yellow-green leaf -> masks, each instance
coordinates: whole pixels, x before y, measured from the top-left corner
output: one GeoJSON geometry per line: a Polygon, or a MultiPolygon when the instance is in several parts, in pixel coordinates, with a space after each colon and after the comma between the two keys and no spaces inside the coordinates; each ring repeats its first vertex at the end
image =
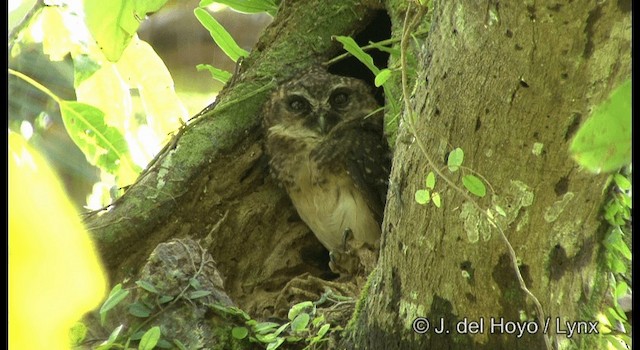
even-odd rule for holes
{"type": "Polygon", "coordinates": [[[621,174],[615,174],[614,176],[614,180],[616,184],[621,190],[625,191],[631,189],[631,183],[626,177],[621,174]]]}
{"type": "Polygon", "coordinates": [[[369,68],[374,75],[378,75],[381,71],[374,65],[373,59],[370,55],[363,51],[353,38],[346,36],[335,36],[335,39],[339,41],[343,46],[346,51],[350,53],[369,68]]]}
{"type": "Polygon", "coordinates": [[[376,87],[380,87],[381,86],[388,80],[391,75],[391,70],[385,68],[385,69],[382,70],[375,76],[374,83],[376,87]]]}
{"type": "Polygon", "coordinates": [[[247,328],[245,327],[233,327],[232,330],[232,335],[235,339],[239,339],[240,340],[246,338],[249,332],[247,328]]]}
{"type": "Polygon", "coordinates": [[[426,178],[425,185],[426,183],[426,188],[430,189],[434,189],[435,185],[435,175],[432,170],[427,176],[426,178]]]}
{"type": "Polygon", "coordinates": [[[475,195],[479,197],[484,197],[486,194],[486,188],[483,182],[477,177],[473,175],[465,175],[462,179],[463,184],[465,188],[475,195]]]}
{"type": "Polygon", "coordinates": [[[631,80],[629,79],[613,91],[607,100],[595,107],[590,118],[580,128],[571,144],[570,149],[573,158],[581,165],[593,172],[611,172],[631,162],[631,80]]]}
{"type": "Polygon", "coordinates": [[[223,4],[230,7],[239,12],[243,13],[247,13],[251,14],[256,13],[266,12],[273,17],[277,11],[278,7],[273,1],[269,0],[202,0],[199,5],[199,7],[203,7],[207,6],[212,3],[218,3],[223,4]]]}
{"type": "Polygon", "coordinates": [[[438,192],[434,192],[431,198],[435,206],[439,208],[441,207],[441,198],[439,193],[438,192]]]}
{"type": "Polygon", "coordinates": [[[65,20],[61,11],[58,7],[51,6],[43,8],[41,14],[42,18],[43,46],[43,52],[48,55],[52,61],[61,61],[72,49],[77,44],[73,43],[71,34],[65,24],[65,20]]]}
{"type": "Polygon", "coordinates": [[[430,202],[430,194],[428,190],[422,189],[415,192],[415,199],[418,204],[424,205],[430,202]]]}
{"type": "Polygon", "coordinates": [[[235,62],[241,57],[247,57],[249,52],[239,47],[233,38],[215,18],[205,10],[201,8],[196,8],[193,13],[201,23],[209,32],[215,42],[226,55],[235,62]]]}
{"type": "Polygon", "coordinates": [[[232,77],[232,74],[224,70],[216,68],[210,65],[206,64],[200,64],[195,67],[199,71],[208,70],[211,75],[214,79],[226,84],[228,80],[232,77]]]}
{"type": "Polygon", "coordinates": [[[123,52],[138,29],[141,21],[144,20],[147,13],[154,12],[161,8],[168,0],[139,0],[135,1],[127,0],[112,0],[106,1],[84,0],[85,22],[91,34],[98,44],[105,56],[110,61],[115,62],[119,60],[123,52]]]}
{"type": "Polygon", "coordinates": [[[456,172],[459,168],[463,162],[464,157],[464,153],[462,149],[461,148],[457,148],[450,152],[450,153],[448,157],[448,167],[451,172],[456,172]]]}
{"type": "Polygon", "coordinates": [[[69,135],[74,142],[82,151],[90,163],[99,167],[110,173],[115,174],[122,163],[128,162],[128,149],[126,141],[120,132],[115,128],[107,125],[104,120],[104,113],[100,110],[90,105],[73,101],[60,101],[60,109],[63,122],[69,135]]]}
{"type": "Polygon", "coordinates": [[[150,329],[142,336],[138,349],[141,350],[152,350],[157,344],[160,338],[161,332],[159,326],[155,326],[150,329]]]}
{"type": "MultiPolygon", "coordinates": [[[[187,120],[188,113],[175,91],[173,79],[168,69],[162,60],[150,45],[146,42],[137,38],[134,38],[116,65],[118,71],[130,89],[137,89],[143,106],[147,124],[153,126],[156,136],[160,138],[177,129],[180,125],[180,119],[187,120]]],[[[158,149],[146,150],[152,154],[159,150],[160,146],[158,143],[158,149]]]]}

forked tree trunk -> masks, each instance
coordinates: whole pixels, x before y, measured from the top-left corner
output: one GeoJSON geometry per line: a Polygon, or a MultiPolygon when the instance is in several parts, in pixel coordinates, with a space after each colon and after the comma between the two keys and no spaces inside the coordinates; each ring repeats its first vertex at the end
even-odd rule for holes
{"type": "MultiPolygon", "coordinates": [[[[395,152],[383,230],[383,240],[378,268],[371,277],[345,347],[365,349],[544,349],[543,324],[534,334],[507,334],[513,328],[499,328],[500,322],[537,322],[537,312],[530,299],[520,288],[506,246],[499,234],[470,202],[438,177],[435,190],[442,194],[442,208],[417,205],[413,193],[425,186],[425,177],[430,170],[417,142],[422,142],[436,165],[461,187],[460,174],[481,174],[491,186],[485,199],[474,199],[483,209],[499,205],[507,214],[497,220],[516,253],[520,271],[530,291],[538,298],[550,323],[547,333],[564,348],[569,342],[582,348],[594,348],[599,336],[591,333],[568,337],[566,322],[596,321],[596,312],[604,310],[608,274],[604,271],[602,239],[606,229],[601,211],[607,188],[606,175],[593,175],[582,169],[569,157],[568,146],[575,131],[587,118],[593,106],[604,100],[615,87],[630,76],[630,1],[518,2],[435,1],[431,30],[427,41],[410,39],[418,59],[417,87],[410,103],[417,114],[417,133],[413,135],[405,122],[401,125],[395,152]],[[464,168],[453,175],[446,170],[446,154],[457,147],[464,149],[464,168]],[[432,323],[425,335],[412,331],[412,321],[423,316],[432,323]],[[442,320],[448,332],[437,334],[442,320]],[[464,329],[464,321],[473,328],[464,329]]],[[[528,324],[527,331],[534,331],[537,324],[528,324]]]]}

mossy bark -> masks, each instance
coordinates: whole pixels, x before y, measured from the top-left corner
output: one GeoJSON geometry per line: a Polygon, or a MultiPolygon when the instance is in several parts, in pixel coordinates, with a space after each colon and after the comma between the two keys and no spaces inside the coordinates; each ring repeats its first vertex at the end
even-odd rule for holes
{"type": "MultiPolygon", "coordinates": [[[[520,337],[489,327],[494,320],[535,322],[537,315],[530,298],[520,289],[504,242],[478,210],[440,178],[434,190],[441,193],[443,207],[417,205],[414,199],[415,191],[424,187],[425,177],[431,170],[414,137],[419,139],[440,168],[461,187],[460,174],[480,174],[490,185],[486,198],[476,200],[483,208],[502,207],[507,216],[497,218],[518,258],[519,268],[529,289],[538,299],[551,322],[547,334],[563,348],[594,348],[601,339],[595,333],[579,334],[569,339],[565,322],[596,321],[596,311],[605,309],[607,278],[604,265],[602,239],[606,230],[601,210],[608,186],[607,176],[590,174],[572,160],[567,150],[573,135],[595,105],[603,101],[615,87],[630,76],[630,2],[503,2],[435,1],[431,29],[427,41],[410,38],[410,54],[418,59],[416,84],[409,87],[412,108],[417,114],[415,136],[404,122],[400,124],[384,222],[379,266],[370,277],[368,294],[359,307],[343,344],[347,348],[374,349],[523,349],[544,348],[543,329],[520,337]],[[465,151],[464,169],[452,174],[446,170],[446,154],[458,146],[465,151]],[[484,328],[475,334],[458,332],[455,324],[463,321],[484,322],[484,328]],[[412,322],[418,317],[428,317],[432,327],[423,335],[412,331],[412,322]],[[433,330],[443,320],[449,332],[437,335],[433,330]]],[[[396,33],[404,19],[404,2],[391,3],[396,33]]]]}

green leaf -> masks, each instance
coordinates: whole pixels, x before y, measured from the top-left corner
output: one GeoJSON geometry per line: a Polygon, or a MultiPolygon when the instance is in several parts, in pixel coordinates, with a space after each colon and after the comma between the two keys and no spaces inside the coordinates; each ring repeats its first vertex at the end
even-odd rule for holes
{"type": "Polygon", "coordinates": [[[175,298],[172,296],[160,296],[158,299],[158,303],[161,304],[163,304],[171,301],[175,298]]]}
{"type": "Polygon", "coordinates": [[[88,330],[85,324],[81,322],[76,322],[72,327],[69,332],[70,345],[74,346],[79,345],[85,338],[88,330]]]}
{"type": "Polygon", "coordinates": [[[143,304],[139,302],[132,303],[134,304],[129,305],[128,310],[130,314],[136,317],[143,318],[149,317],[151,313],[152,310],[143,304]]]}
{"type": "Polygon", "coordinates": [[[631,189],[631,183],[626,177],[621,174],[618,173],[614,175],[614,180],[616,184],[621,190],[625,191],[631,189]]]}
{"type": "Polygon", "coordinates": [[[428,190],[420,189],[422,190],[417,190],[415,194],[415,199],[418,204],[424,205],[430,202],[430,193],[428,190]]]}
{"type": "Polygon", "coordinates": [[[278,348],[285,340],[286,339],[282,337],[278,337],[274,342],[269,343],[266,349],[267,350],[274,350],[278,348]]]}
{"type": "Polygon", "coordinates": [[[391,75],[391,70],[384,68],[386,69],[381,70],[375,77],[374,83],[376,87],[380,87],[381,86],[388,80],[391,75]]]}
{"type": "Polygon", "coordinates": [[[320,339],[321,338],[327,333],[330,328],[330,324],[324,324],[319,330],[316,336],[316,338],[320,339]]]}
{"type": "Polygon", "coordinates": [[[245,57],[248,56],[248,52],[238,46],[234,39],[231,36],[218,21],[205,10],[201,8],[196,8],[193,13],[201,23],[209,32],[215,42],[226,55],[235,62],[241,57],[245,57]]]}
{"type": "Polygon", "coordinates": [[[199,7],[203,7],[207,6],[212,3],[218,3],[223,4],[239,12],[251,14],[258,13],[266,12],[273,17],[276,13],[278,8],[276,4],[272,1],[268,0],[202,0],[199,5],[199,7]]]}
{"type": "Polygon", "coordinates": [[[375,65],[371,56],[362,50],[358,44],[351,37],[343,36],[335,36],[335,39],[341,43],[342,43],[344,49],[355,57],[369,68],[372,73],[377,76],[381,72],[375,65]]]}
{"type": "Polygon", "coordinates": [[[321,315],[316,317],[312,320],[312,324],[315,328],[316,327],[319,325],[324,323],[325,322],[325,318],[324,315],[321,315]]]}
{"type": "Polygon", "coordinates": [[[69,135],[74,142],[82,151],[90,163],[99,167],[112,174],[116,174],[121,164],[125,163],[129,166],[129,153],[127,143],[125,139],[118,129],[107,125],[104,120],[104,113],[100,110],[90,105],[72,101],[60,101],[60,109],[63,122],[69,135]]]}
{"type": "Polygon", "coordinates": [[[293,320],[296,316],[305,310],[309,308],[313,307],[313,303],[310,301],[305,301],[300,303],[293,305],[290,309],[288,313],[288,318],[289,320],[293,320]]]}
{"type": "Polygon", "coordinates": [[[245,327],[233,327],[231,332],[233,337],[236,339],[240,340],[245,338],[248,336],[249,332],[249,330],[245,327]]]}
{"type": "Polygon", "coordinates": [[[506,217],[506,213],[503,208],[497,205],[495,207],[496,212],[501,215],[501,216],[506,217]]]}
{"type": "Polygon", "coordinates": [[[199,71],[208,70],[213,78],[223,83],[225,85],[230,78],[231,80],[232,74],[224,70],[216,68],[210,65],[206,64],[198,64],[195,68],[199,71]]]}
{"type": "Polygon", "coordinates": [[[273,334],[275,336],[279,336],[290,324],[290,322],[288,322],[277,328],[273,334]]]}
{"type": "Polygon", "coordinates": [[[204,297],[209,295],[213,293],[211,291],[201,290],[197,290],[199,291],[195,291],[188,293],[187,298],[190,299],[195,299],[204,297]]]}
{"type": "Polygon", "coordinates": [[[305,330],[309,323],[310,319],[310,315],[307,313],[299,313],[301,314],[297,315],[291,323],[291,328],[293,332],[299,332],[305,330]]]}
{"type": "Polygon", "coordinates": [[[188,350],[186,346],[179,340],[178,339],[174,339],[173,341],[176,346],[179,350],[188,350]]]}
{"type": "Polygon", "coordinates": [[[628,289],[628,285],[623,281],[620,281],[616,286],[614,295],[616,300],[621,297],[625,295],[628,289]]]}
{"type": "Polygon", "coordinates": [[[144,1],[112,0],[106,1],[84,0],[83,3],[84,13],[84,17],[87,27],[108,60],[114,62],[118,61],[127,46],[138,29],[141,21],[145,18],[147,13],[154,12],[161,8],[167,0],[148,0],[144,1]]]}
{"type": "Polygon", "coordinates": [[[275,334],[271,333],[264,335],[256,334],[255,336],[258,341],[266,344],[274,342],[277,340],[277,336],[275,334]]]}
{"type": "Polygon", "coordinates": [[[160,338],[161,332],[159,326],[155,326],[148,330],[142,337],[139,344],[138,349],[141,350],[151,350],[155,347],[158,342],[160,338]]]}
{"type": "Polygon", "coordinates": [[[426,188],[427,188],[432,190],[435,186],[435,175],[432,171],[427,175],[426,179],[425,184],[426,182],[426,188]]]}
{"type": "Polygon", "coordinates": [[[100,64],[87,54],[73,55],[74,75],[74,88],[79,86],[82,82],[93,75],[97,71],[101,68],[100,64]]]}
{"type": "Polygon", "coordinates": [[[171,343],[168,341],[164,339],[159,339],[158,343],[157,343],[156,347],[162,349],[175,349],[175,346],[171,343]]]}
{"type": "Polygon", "coordinates": [[[117,339],[120,333],[124,326],[125,325],[121,325],[117,327],[116,327],[109,336],[107,340],[100,344],[96,349],[97,350],[106,350],[111,348],[111,345],[113,345],[117,339]]]}
{"type": "Polygon", "coordinates": [[[431,198],[435,206],[439,208],[441,207],[441,200],[440,195],[438,192],[434,192],[431,198]]]}
{"type": "Polygon", "coordinates": [[[197,279],[192,277],[192,278],[189,279],[189,284],[195,289],[199,289],[201,288],[201,284],[200,283],[197,279]]]}
{"type": "Polygon", "coordinates": [[[276,329],[280,326],[278,323],[270,322],[261,322],[259,323],[258,323],[254,326],[252,328],[255,333],[264,334],[272,331],[276,329]]]}
{"type": "Polygon", "coordinates": [[[623,257],[628,260],[632,260],[632,254],[629,248],[622,238],[622,233],[619,227],[615,229],[617,233],[612,233],[609,237],[609,242],[611,247],[621,253],[623,257]]]}
{"type": "Polygon", "coordinates": [[[486,194],[486,188],[482,181],[477,177],[473,175],[465,175],[462,179],[463,184],[465,188],[475,195],[479,197],[484,197],[486,194]]]}
{"type": "Polygon", "coordinates": [[[629,79],[614,90],[607,100],[595,107],[591,115],[578,131],[570,146],[571,155],[580,165],[596,173],[613,171],[631,162],[631,80],[629,79]]]}
{"type": "Polygon", "coordinates": [[[451,172],[456,172],[459,168],[463,162],[464,158],[464,153],[462,149],[461,148],[457,148],[450,152],[450,153],[448,157],[448,167],[451,172]]]}
{"type": "Polygon", "coordinates": [[[151,293],[156,294],[160,294],[158,290],[156,289],[154,285],[146,281],[142,280],[139,280],[134,283],[140,287],[151,293]]]}
{"type": "Polygon", "coordinates": [[[102,326],[104,324],[107,312],[116,306],[124,299],[128,296],[129,292],[128,290],[121,290],[121,284],[116,284],[112,289],[109,295],[101,307],[99,312],[101,319],[102,326]]]}

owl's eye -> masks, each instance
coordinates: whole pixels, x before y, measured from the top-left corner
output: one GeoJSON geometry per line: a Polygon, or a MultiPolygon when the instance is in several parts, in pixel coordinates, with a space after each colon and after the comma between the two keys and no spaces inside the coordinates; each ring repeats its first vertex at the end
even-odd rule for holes
{"type": "Polygon", "coordinates": [[[348,105],[350,101],[350,97],[348,91],[338,90],[332,94],[330,100],[330,104],[335,108],[344,108],[348,105]]]}
{"type": "Polygon", "coordinates": [[[304,97],[298,96],[293,96],[288,99],[287,104],[288,108],[292,111],[298,113],[306,111],[309,107],[309,103],[304,97]]]}

